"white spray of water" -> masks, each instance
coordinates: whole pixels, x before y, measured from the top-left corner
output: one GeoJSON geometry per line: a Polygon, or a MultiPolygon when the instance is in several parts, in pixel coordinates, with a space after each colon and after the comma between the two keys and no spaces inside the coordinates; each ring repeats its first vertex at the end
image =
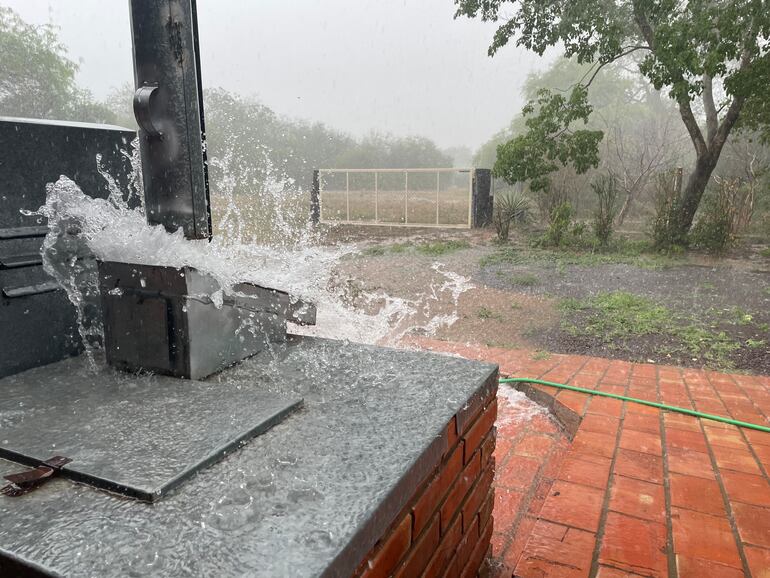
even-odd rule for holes
{"type": "Polygon", "coordinates": [[[525,423],[538,416],[552,420],[552,415],[548,409],[527,397],[524,393],[506,384],[501,384],[498,390],[498,399],[502,405],[497,422],[498,427],[511,424],[525,423]]]}
{"type": "MultiPolygon", "coordinates": [[[[218,178],[213,188],[225,208],[217,226],[221,233],[211,241],[185,239],[181,231],[170,233],[161,226],[148,226],[141,204],[142,192],[137,148],[128,156],[135,170],[126,194],[101,166],[101,159],[97,158],[97,164],[108,185],[108,199],[91,198],[66,176],[48,186],[46,204],[34,213],[49,220],[49,233],[43,245],[44,263],[47,272],[60,282],[78,311],[80,334],[88,348],[100,346],[102,329],[98,324],[87,328],[85,311],[90,303],[98,303],[98,286],[93,261],[86,258],[90,253],[101,260],[174,267],[192,267],[213,276],[226,292],[241,281],[278,289],[317,304],[317,325],[313,327],[290,327],[291,332],[368,343],[396,344],[407,333],[430,335],[458,320],[456,310],[460,295],[472,286],[467,279],[434,262],[432,267],[444,280],[430,286],[427,292],[413,300],[392,297],[380,291],[363,295],[369,306],[366,312],[346,304],[340,291],[330,280],[335,267],[343,256],[357,251],[354,245],[322,246],[307,224],[298,226],[287,219],[283,199],[290,198],[293,183],[264,177],[255,202],[262,203],[272,211],[271,224],[278,234],[277,242],[266,244],[243,242],[253,225],[242,213],[237,201],[238,177],[227,170],[232,161],[227,157],[212,160],[218,178]],[[453,303],[450,312],[445,311],[447,302],[453,303]]],[[[257,182],[253,174],[248,180],[257,182]]]]}

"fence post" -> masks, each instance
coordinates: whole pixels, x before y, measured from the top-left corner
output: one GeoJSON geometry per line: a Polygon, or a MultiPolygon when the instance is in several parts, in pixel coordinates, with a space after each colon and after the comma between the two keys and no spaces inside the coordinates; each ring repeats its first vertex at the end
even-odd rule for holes
{"type": "Polygon", "coordinates": [[[488,169],[473,169],[472,174],[473,191],[471,199],[472,209],[472,218],[469,225],[474,228],[484,227],[491,223],[492,219],[493,207],[494,199],[492,195],[492,182],[491,171],[488,169]]]}
{"type": "Polygon", "coordinates": [[[436,225],[439,225],[439,209],[440,187],[440,173],[438,170],[436,174],[437,179],[436,186],[436,225]]]}
{"type": "Polygon", "coordinates": [[[320,171],[317,169],[313,169],[312,182],[310,200],[310,215],[311,223],[316,224],[320,223],[320,171]]]}
{"type": "Polygon", "coordinates": [[[405,177],[405,200],[404,207],[405,211],[404,218],[404,224],[408,224],[408,173],[405,169],[404,173],[405,177]]]}
{"type": "Polygon", "coordinates": [[[375,222],[379,222],[378,213],[378,173],[376,170],[374,174],[375,178],[375,222]]]}

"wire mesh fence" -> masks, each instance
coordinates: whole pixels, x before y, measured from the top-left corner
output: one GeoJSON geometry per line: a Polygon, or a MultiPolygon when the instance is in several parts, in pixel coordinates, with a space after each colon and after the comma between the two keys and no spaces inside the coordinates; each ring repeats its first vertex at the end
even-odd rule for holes
{"type": "Polygon", "coordinates": [[[318,169],[318,187],[319,219],[321,223],[429,227],[445,227],[468,228],[472,226],[473,169],[422,168],[415,169],[318,169]]]}

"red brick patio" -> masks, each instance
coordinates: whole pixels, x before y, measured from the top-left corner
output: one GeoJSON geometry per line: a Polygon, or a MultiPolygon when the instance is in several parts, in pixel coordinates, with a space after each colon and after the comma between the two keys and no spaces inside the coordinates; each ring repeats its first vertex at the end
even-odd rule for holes
{"type": "MultiPolygon", "coordinates": [[[[544,415],[519,416],[532,411],[520,404],[509,404],[501,394],[498,424],[495,529],[493,540],[493,575],[519,578],[677,576],[684,578],[770,577],[770,434],[735,427],[631,403],[538,386],[528,393],[542,403],[550,404],[559,422],[544,415]]],[[[499,363],[502,375],[538,378],[680,406],[770,426],[770,378],[562,355],[535,360],[532,353],[421,340],[420,346],[499,363]]]]}

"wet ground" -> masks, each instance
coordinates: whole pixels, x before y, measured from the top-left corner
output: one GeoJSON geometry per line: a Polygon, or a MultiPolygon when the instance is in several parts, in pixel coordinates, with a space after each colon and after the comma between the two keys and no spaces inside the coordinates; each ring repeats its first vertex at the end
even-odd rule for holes
{"type": "MultiPolygon", "coordinates": [[[[638,361],[741,370],[770,374],[770,261],[756,250],[744,250],[721,259],[699,254],[672,259],[652,255],[612,256],[557,253],[530,249],[523,239],[502,248],[494,243],[491,231],[449,232],[372,227],[335,231],[336,241],[356,242],[362,251],[340,262],[331,282],[342,291],[348,301],[368,311],[377,311],[389,297],[409,302],[414,312],[399,321],[393,336],[426,335],[457,342],[537,349],[547,352],[584,354],[638,361]],[[628,319],[611,319],[627,333],[608,340],[599,330],[608,312],[594,306],[596,296],[624,296],[639,300],[650,312],[672,321],[665,331],[627,325],[628,319]],[[446,290],[448,272],[461,276],[463,292],[446,290]]],[[[645,323],[647,310],[639,314],[645,323]]]]}

